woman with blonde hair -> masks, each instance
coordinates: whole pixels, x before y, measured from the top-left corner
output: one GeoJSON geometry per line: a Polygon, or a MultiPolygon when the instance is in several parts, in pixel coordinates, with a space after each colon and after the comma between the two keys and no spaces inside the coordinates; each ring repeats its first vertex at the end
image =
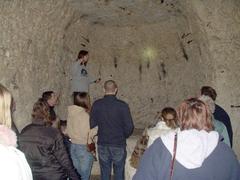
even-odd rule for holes
{"type": "Polygon", "coordinates": [[[94,158],[93,154],[88,151],[87,147],[87,143],[90,143],[92,138],[96,134],[96,130],[94,129],[90,131],[89,117],[90,107],[91,109],[90,102],[90,98],[87,92],[76,92],[74,98],[74,104],[68,107],[67,127],[66,131],[71,140],[70,151],[71,156],[74,166],[77,170],[78,172],[81,176],[82,180],[88,180],[90,177],[92,167],[94,159],[94,158]]]}
{"type": "Polygon", "coordinates": [[[169,133],[158,138],[145,152],[142,158],[138,169],[132,180],[175,180],[179,179],[190,180],[240,180],[240,166],[235,154],[230,147],[220,140],[219,135],[216,131],[213,131],[213,126],[210,112],[206,104],[196,98],[192,98],[182,102],[178,109],[178,116],[180,128],[180,131],[176,133],[169,133]]]}
{"type": "Polygon", "coordinates": [[[78,180],[80,179],[75,171],[71,161],[67,153],[66,147],[63,142],[63,138],[59,130],[52,127],[52,123],[49,112],[49,107],[43,99],[39,99],[33,106],[32,117],[32,123],[26,126],[22,131],[19,137],[19,147],[25,154],[28,161],[32,168],[33,174],[34,179],[38,180],[42,179],[47,180],[65,180],[69,179],[74,180],[78,180]]]}
{"type": "Polygon", "coordinates": [[[32,175],[31,170],[27,162],[24,154],[16,148],[17,146],[17,139],[16,135],[11,129],[12,120],[11,117],[11,105],[12,97],[10,93],[4,86],[0,84],[0,167],[1,171],[0,175],[0,179],[19,180],[19,179],[24,180],[32,180],[32,175]]]}

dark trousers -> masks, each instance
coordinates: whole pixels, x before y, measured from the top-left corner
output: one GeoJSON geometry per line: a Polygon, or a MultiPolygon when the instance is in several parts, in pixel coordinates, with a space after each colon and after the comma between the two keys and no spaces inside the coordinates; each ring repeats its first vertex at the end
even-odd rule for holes
{"type": "Polygon", "coordinates": [[[124,147],[118,147],[106,146],[98,145],[98,153],[100,166],[101,172],[101,180],[111,180],[111,173],[112,167],[113,165],[114,179],[115,180],[124,180],[124,171],[126,156],[126,148],[124,147]]]}

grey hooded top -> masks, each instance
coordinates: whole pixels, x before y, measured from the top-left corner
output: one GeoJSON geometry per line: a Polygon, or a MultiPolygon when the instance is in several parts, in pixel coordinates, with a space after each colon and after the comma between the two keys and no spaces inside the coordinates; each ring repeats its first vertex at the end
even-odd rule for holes
{"type": "Polygon", "coordinates": [[[77,62],[74,62],[71,68],[71,72],[70,70],[71,76],[71,93],[76,92],[89,92],[89,85],[95,81],[88,73],[88,71],[85,65],[81,65],[78,60],[77,62]]]}
{"type": "MultiPolygon", "coordinates": [[[[221,141],[217,132],[213,131],[209,132],[192,129],[193,130],[186,130],[178,132],[177,148],[176,153],[176,160],[174,165],[173,176],[172,180],[240,180],[240,166],[235,154],[230,147],[221,141]]],[[[171,132],[166,135],[162,136],[155,141],[145,152],[141,159],[140,164],[136,173],[132,180],[166,180],[170,179],[170,166],[172,158],[174,141],[174,137],[175,133],[171,132]]]]}

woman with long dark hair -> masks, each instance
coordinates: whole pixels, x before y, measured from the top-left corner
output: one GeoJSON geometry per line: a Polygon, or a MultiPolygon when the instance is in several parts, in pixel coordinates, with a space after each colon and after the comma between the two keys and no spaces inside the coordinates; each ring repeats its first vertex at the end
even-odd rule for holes
{"type": "Polygon", "coordinates": [[[89,117],[90,107],[91,109],[90,102],[90,98],[88,94],[89,93],[81,92],[83,93],[79,92],[75,94],[74,99],[74,105],[72,105],[68,107],[67,127],[67,133],[71,140],[70,154],[75,168],[76,168],[78,172],[81,176],[82,180],[88,180],[90,177],[92,166],[94,160],[94,156],[89,152],[88,151],[86,144],[92,139],[96,132],[95,130],[90,130],[89,117]]]}

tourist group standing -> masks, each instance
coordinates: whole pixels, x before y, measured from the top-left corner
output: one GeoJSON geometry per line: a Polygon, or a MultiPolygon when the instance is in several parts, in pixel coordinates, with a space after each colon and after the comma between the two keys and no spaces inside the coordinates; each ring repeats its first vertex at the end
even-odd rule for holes
{"type": "Polygon", "coordinates": [[[103,90],[103,97],[97,100],[91,105],[89,90],[90,84],[100,82],[101,78],[92,78],[88,72],[87,65],[89,58],[89,51],[81,50],[71,67],[71,91],[73,103],[67,107],[67,120],[63,121],[56,114],[54,108],[58,104],[59,95],[53,91],[46,91],[33,105],[31,122],[18,135],[11,129],[14,124],[11,117],[16,107],[11,94],[5,87],[0,84],[0,170],[1,168],[0,179],[13,180],[90,180],[93,162],[97,159],[100,166],[101,180],[111,180],[112,172],[115,180],[168,180],[240,180],[240,166],[236,156],[231,148],[233,135],[230,119],[225,110],[215,103],[217,92],[211,86],[202,86],[201,91],[201,96],[184,100],[177,108],[167,107],[163,108],[157,122],[154,126],[147,128],[137,142],[133,154],[127,154],[126,147],[126,141],[132,134],[134,130],[134,125],[129,106],[127,103],[117,98],[119,88],[116,82],[112,79],[104,81],[103,90]],[[97,157],[94,143],[97,141],[97,147],[97,157]]]}

